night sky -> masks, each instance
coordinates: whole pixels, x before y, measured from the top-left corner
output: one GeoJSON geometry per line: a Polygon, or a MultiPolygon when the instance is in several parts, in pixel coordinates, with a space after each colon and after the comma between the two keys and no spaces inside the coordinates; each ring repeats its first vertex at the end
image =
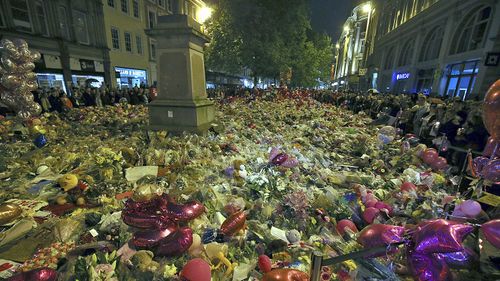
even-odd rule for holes
{"type": "Polygon", "coordinates": [[[313,29],[319,32],[325,32],[332,37],[333,42],[337,41],[342,31],[343,25],[356,3],[362,2],[363,1],[351,0],[311,0],[311,22],[313,29]]]}

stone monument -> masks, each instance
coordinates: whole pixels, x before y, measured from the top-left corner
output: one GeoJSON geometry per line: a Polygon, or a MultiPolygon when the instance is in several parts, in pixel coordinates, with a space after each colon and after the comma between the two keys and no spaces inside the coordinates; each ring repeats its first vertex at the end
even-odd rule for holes
{"type": "Polygon", "coordinates": [[[158,96],[149,106],[149,125],[151,130],[166,130],[171,133],[180,133],[184,132],[203,133],[209,129],[214,118],[215,112],[214,104],[207,99],[206,88],[204,58],[204,44],[210,41],[202,31],[202,26],[189,15],[169,15],[158,17],[158,23],[156,27],[145,32],[157,41],[158,91],[158,96]]]}

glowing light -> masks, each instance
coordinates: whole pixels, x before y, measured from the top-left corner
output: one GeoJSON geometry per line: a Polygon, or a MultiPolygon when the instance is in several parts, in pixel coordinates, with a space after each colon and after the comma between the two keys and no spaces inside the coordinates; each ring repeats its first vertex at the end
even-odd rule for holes
{"type": "Polygon", "coordinates": [[[364,4],[362,8],[363,12],[368,13],[371,11],[372,7],[371,8],[371,4],[370,2],[366,2],[368,3],[364,4]]]}
{"type": "Polygon", "coordinates": [[[344,31],[347,32],[351,31],[350,30],[349,26],[347,25],[344,26],[344,31]]]}
{"type": "Polygon", "coordinates": [[[198,21],[203,24],[205,22],[212,16],[212,9],[209,7],[205,6],[198,10],[197,17],[198,21]]]}
{"type": "Polygon", "coordinates": [[[338,43],[335,45],[336,49],[339,49],[340,47],[340,45],[338,43]]]}

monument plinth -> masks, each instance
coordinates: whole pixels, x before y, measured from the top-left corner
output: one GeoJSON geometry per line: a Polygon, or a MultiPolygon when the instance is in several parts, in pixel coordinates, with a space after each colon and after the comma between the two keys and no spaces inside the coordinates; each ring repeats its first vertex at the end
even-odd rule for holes
{"type": "Polygon", "coordinates": [[[186,132],[203,133],[208,130],[215,116],[214,104],[207,98],[206,89],[204,58],[204,44],[209,42],[209,38],[202,32],[201,25],[188,15],[169,15],[158,17],[158,26],[145,32],[157,41],[156,49],[158,73],[158,96],[149,106],[149,125],[151,130],[165,130],[175,133],[186,132]]]}

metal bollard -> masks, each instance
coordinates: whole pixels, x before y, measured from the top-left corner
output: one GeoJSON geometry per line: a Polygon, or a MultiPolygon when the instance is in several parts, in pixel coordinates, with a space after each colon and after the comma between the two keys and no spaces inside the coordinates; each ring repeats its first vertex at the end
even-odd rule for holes
{"type": "Polygon", "coordinates": [[[323,256],[321,255],[319,255],[313,252],[311,258],[312,263],[311,266],[311,275],[310,280],[313,281],[320,281],[321,275],[322,266],[323,260],[323,256]]]}

